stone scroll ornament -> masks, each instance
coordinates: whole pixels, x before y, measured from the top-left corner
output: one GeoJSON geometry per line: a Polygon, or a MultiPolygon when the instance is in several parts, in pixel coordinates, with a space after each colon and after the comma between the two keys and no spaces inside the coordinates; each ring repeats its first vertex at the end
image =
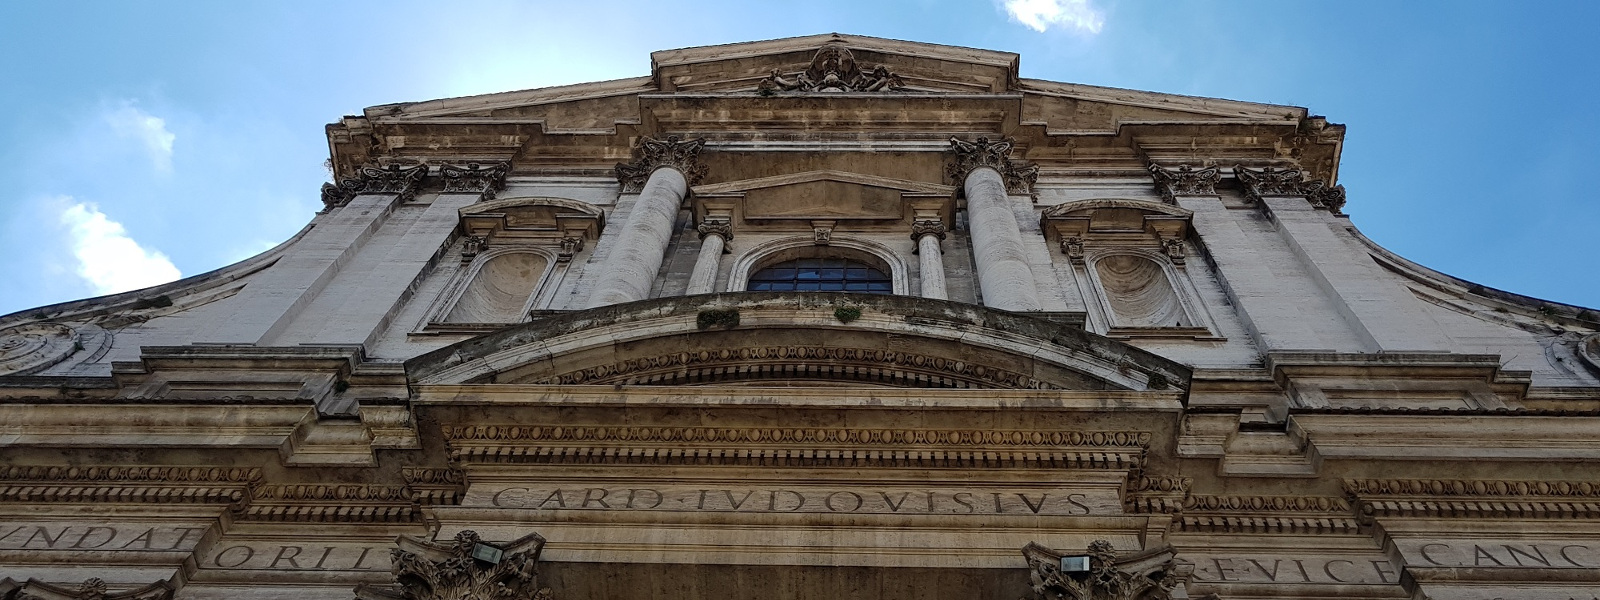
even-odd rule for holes
{"type": "Polygon", "coordinates": [[[342,179],[337,183],[324,183],[321,192],[325,210],[343,206],[356,196],[362,194],[399,194],[402,202],[407,201],[415,194],[421,181],[428,171],[427,164],[404,166],[398,164],[390,164],[385,167],[366,165],[358,168],[356,177],[342,179]]]}
{"type": "Polygon", "coordinates": [[[483,541],[475,531],[463,530],[451,542],[439,543],[412,536],[400,536],[397,540],[398,547],[392,550],[392,569],[397,583],[391,586],[360,585],[355,590],[356,600],[552,600],[551,589],[540,587],[536,567],[546,539],[535,533],[505,544],[491,544],[483,541]]]}
{"type": "Polygon", "coordinates": [[[1030,571],[1030,577],[1035,597],[1027,600],[1170,600],[1184,596],[1173,596],[1192,574],[1193,566],[1175,561],[1175,551],[1168,546],[1123,557],[1117,556],[1111,543],[1097,539],[1089,545],[1085,554],[1076,555],[1060,553],[1032,542],[1022,549],[1030,571]],[[1071,572],[1063,570],[1063,557],[1082,557],[1087,555],[1086,570],[1071,572]]]}
{"type": "Polygon", "coordinates": [[[509,170],[509,164],[503,162],[490,164],[470,163],[463,166],[441,165],[440,174],[444,184],[443,193],[450,194],[481,194],[480,201],[494,200],[497,192],[504,189],[506,175],[509,170]]]}
{"type": "Polygon", "coordinates": [[[758,84],[758,93],[769,94],[780,91],[819,92],[871,92],[904,90],[905,86],[901,78],[881,64],[868,71],[862,70],[849,50],[841,44],[827,44],[817,51],[807,69],[787,76],[776,69],[758,84]]]}
{"type": "Polygon", "coordinates": [[[1013,140],[1008,139],[992,142],[986,137],[980,137],[974,142],[967,142],[952,136],[950,152],[955,156],[947,166],[946,172],[957,187],[961,186],[969,174],[976,169],[986,167],[993,168],[1002,175],[1008,193],[1034,195],[1034,187],[1039,175],[1039,167],[1025,161],[1010,160],[1009,155],[1015,144],[1013,140]]]}
{"type": "Polygon", "coordinates": [[[699,156],[706,141],[702,138],[684,140],[673,134],[663,140],[647,137],[641,138],[633,161],[626,163],[618,163],[615,167],[617,177],[625,192],[637,192],[643,189],[651,174],[658,168],[672,168],[678,170],[684,177],[688,185],[695,185],[707,174],[708,168],[700,163],[699,156]]]}
{"type": "Polygon", "coordinates": [[[1174,170],[1155,164],[1151,164],[1149,170],[1156,183],[1158,191],[1166,204],[1177,205],[1176,196],[1216,195],[1215,186],[1220,180],[1220,171],[1216,166],[1196,169],[1188,165],[1180,165],[1174,170]]]}
{"type": "Polygon", "coordinates": [[[1235,176],[1243,187],[1247,199],[1252,202],[1259,202],[1263,196],[1303,196],[1315,208],[1327,210],[1335,214],[1343,214],[1342,209],[1346,202],[1346,193],[1343,185],[1328,186],[1326,181],[1317,179],[1305,180],[1300,169],[1279,169],[1270,166],[1258,171],[1237,165],[1234,169],[1235,176]]]}
{"type": "Polygon", "coordinates": [[[34,579],[19,583],[8,578],[0,580],[0,598],[11,600],[171,600],[174,590],[168,582],[156,582],[135,589],[117,592],[109,592],[106,582],[98,578],[91,578],[77,585],[57,585],[45,583],[34,579]]]}

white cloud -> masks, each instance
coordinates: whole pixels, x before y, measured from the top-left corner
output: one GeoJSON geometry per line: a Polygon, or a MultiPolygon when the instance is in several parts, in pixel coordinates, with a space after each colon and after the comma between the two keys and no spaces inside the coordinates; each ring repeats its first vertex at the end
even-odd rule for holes
{"type": "Polygon", "coordinates": [[[74,203],[60,212],[60,222],[68,227],[73,252],[78,261],[77,274],[90,284],[97,294],[112,294],[156,285],[179,279],[181,274],[168,257],[158,251],[145,249],[127,235],[125,228],[118,222],[111,220],[92,203],[74,203]]]}
{"type": "Polygon", "coordinates": [[[1102,30],[1105,21],[1103,12],[1092,7],[1089,0],[1004,0],[1003,7],[1012,19],[1041,33],[1054,26],[1066,27],[1082,33],[1097,34],[1102,30]]]}
{"type": "Polygon", "coordinates": [[[119,108],[109,111],[104,115],[107,121],[120,136],[135,138],[142,143],[159,171],[170,172],[172,167],[173,146],[176,135],[167,130],[165,121],[125,102],[119,108]]]}

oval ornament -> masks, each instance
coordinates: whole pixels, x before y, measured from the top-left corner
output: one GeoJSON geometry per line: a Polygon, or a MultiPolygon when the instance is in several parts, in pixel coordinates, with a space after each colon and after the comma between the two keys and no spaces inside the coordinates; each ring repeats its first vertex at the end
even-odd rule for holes
{"type": "Polygon", "coordinates": [[[71,327],[54,323],[30,323],[0,329],[0,375],[26,375],[45,369],[62,361],[77,349],[77,334],[71,327]]]}

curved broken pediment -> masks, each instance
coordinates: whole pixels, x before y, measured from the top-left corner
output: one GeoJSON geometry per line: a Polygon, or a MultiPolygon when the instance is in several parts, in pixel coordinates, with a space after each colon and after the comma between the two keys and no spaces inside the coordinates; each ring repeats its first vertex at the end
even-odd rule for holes
{"type": "Polygon", "coordinates": [[[523,325],[450,346],[406,362],[409,379],[420,384],[689,385],[816,386],[847,384],[905,388],[1173,391],[1187,388],[1188,368],[1128,345],[1061,324],[981,307],[919,298],[825,293],[730,293],[652,300],[592,309],[523,325]]]}

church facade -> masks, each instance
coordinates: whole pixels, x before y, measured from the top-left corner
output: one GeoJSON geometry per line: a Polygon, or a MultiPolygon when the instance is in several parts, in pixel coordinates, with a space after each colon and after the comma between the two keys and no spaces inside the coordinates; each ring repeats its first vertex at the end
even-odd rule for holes
{"type": "Polygon", "coordinates": [[[691,598],[1110,600],[1331,598],[1596,600],[1600,592],[1600,311],[1519,296],[1443,275],[1381,249],[1350,225],[1338,176],[1344,128],[1302,108],[1022,79],[1017,54],[835,34],[654,52],[648,77],[369,108],[326,127],[335,180],[321,189],[325,208],[295,237],[253,259],[155,288],[31,309],[0,318],[0,599],[668,599],[691,598]]]}

